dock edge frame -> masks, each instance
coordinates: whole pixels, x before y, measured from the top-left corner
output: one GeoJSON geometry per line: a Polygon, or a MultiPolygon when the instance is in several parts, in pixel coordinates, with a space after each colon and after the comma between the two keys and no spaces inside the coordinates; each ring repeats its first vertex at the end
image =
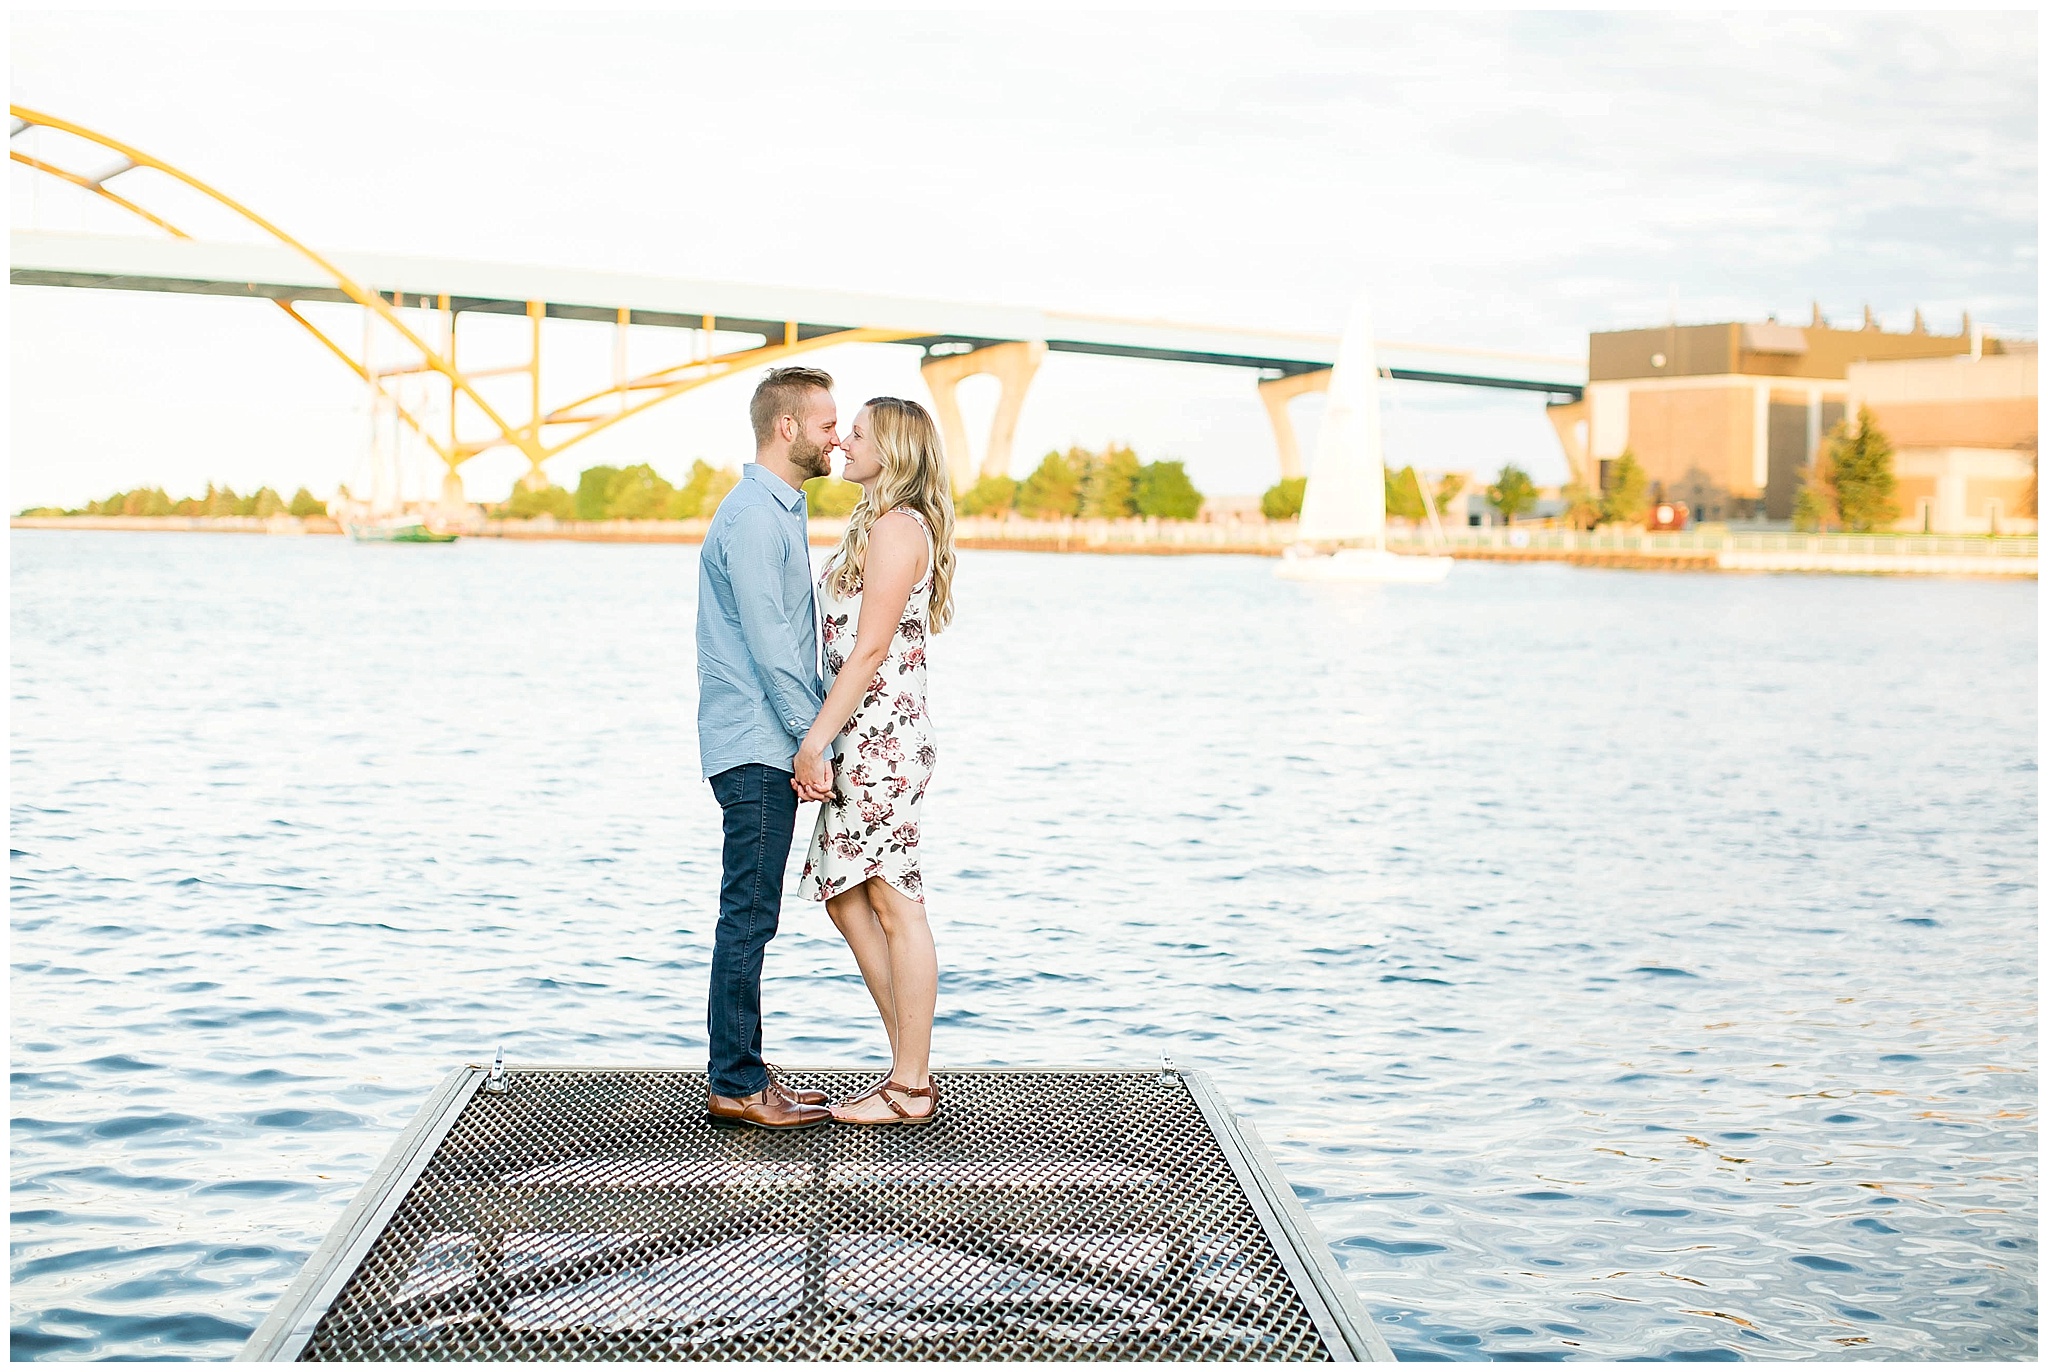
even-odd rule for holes
{"type": "MultiPolygon", "coordinates": [[[[451,1072],[430,1095],[304,1267],[234,1360],[240,1362],[290,1362],[299,1359],[321,1319],[333,1305],[487,1076],[482,1064],[468,1064],[451,1072]]],[[[1232,1112],[1205,1072],[1181,1068],[1178,1074],[1211,1131],[1329,1352],[1337,1361],[1392,1362],[1395,1358],[1252,1123],[1232,1112]]],[[[578,1070],[554,1065],[520,1064],[507,1070],[534,1071],[578,1070]]],[[[1118,1071],[1098,1066],[1066,1069],[1078,1072],[1118,1071]]]]}
{"type": "Polygon", "coordinates": [[[1205,1072],[1184,1069],[1180,1074],[1207,1122],[1333,1357],[1364,1362],[1397,1361],[1336,1262],[1330,1248],[1301,1205],[1250,1118],[1233,1115],[1205,1072]]]}
{"type": "Polygon", "coordinates": [[[425,1169],[486,1076],[486,1068],[472,1063],[452,1071],[431,1094],[271,1312],[233,1360],[240,1361],[296,1362],[310,1340],[317,1325],[338,1297],[425,1169]]]}

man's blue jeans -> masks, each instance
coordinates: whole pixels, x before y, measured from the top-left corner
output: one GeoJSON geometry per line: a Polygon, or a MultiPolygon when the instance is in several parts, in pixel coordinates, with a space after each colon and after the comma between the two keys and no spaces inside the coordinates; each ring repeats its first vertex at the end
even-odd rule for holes
{"type": "Polygon", "coordinates": [[[723,812],[723,877],[711,965],[707,1015],[710,1089],[720,1096],[740,1097],[762,1090],[769,1081],[762,1057],[760,986],[765,949],[777,931],[784,880],[798,805],[791,772],[752,762],[715,774],[709,782],[723,812]]]}

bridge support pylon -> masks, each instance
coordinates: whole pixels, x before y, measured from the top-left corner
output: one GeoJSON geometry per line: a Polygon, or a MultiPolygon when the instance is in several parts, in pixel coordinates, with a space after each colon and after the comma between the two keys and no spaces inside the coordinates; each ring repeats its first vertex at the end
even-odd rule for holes
{"type": "Polygon", "coordinates": [[[1573,480],[1597,492],[1600,486],[1598,464],[1591,460],[1588,438],[1589,403],[1582,398],[1575,401],[1547,403],[1545,412],[1553,427],[1566,457],[1573,480]]]}
{"type": "Polygon", "coordinates": [[[463,481],[458,469],[450,465],[445,474],[441,487],[438,509],[439,516],[445,520],[460,520],[468,514],[468,508],[463,481]]]}
{"type": "Polygon", "coordinates": [[[1257,389],[1265,406],[1274,435],[1278,452],[1280,475],[1283,480],[1303,477],[1305,472],[1297,436],[1289,410],[1290,403],[1300,395],[1328,392],[1332,369],[1324,368],[1260,381],[1257,389]]]}
{"type": "Polygon", "coordinates": [[[1008,474],[1016,426],[1026,392],[1047,350],[1043,341],[999,343],[963,353],[927,357],[920,370],[933,399],[933,406],[947,452],[949,474],[956,497],[974,485],[978,477],[1008,474]],[[974,464],[963,417],[957,402],[957,385],[971,375],[993,375],[1003,386],[979,469],[974,464]]]}

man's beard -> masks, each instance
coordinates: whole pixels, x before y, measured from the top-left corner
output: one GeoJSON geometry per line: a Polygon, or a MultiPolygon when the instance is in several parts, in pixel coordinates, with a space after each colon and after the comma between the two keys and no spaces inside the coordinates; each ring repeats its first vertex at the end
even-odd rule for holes
{"type": "Polygon", "coordinates": [[[830,450],[800,434],[792,439],[789,454],[789,461],[794,468],[808,478],[828,475],[830,471],[830,450]]]}

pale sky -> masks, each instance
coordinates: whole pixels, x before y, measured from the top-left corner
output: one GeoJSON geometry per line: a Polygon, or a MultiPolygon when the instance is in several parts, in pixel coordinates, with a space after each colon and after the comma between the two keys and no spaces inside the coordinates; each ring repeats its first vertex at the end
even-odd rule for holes
{"type": "MultiPolygon", "coordinates": [[[[1809,313],[1906,325],[1916,305],[1944,332],[1967,310],[1994,329],[2034,337],[2037,305],[2037,21],[2035,15],[1271,14],[586,13],[94,15],[13,10],[11,99],[136,144],[233,194],[314,245],[973,300],[1181,320],[1336,332],[1356,291],[1367,290],[1385,338],[1582,356],[1591,329],[1809,313]]],[[[359,383],[273,308],[256,302],[12,287],[11,510],[155,482],[181,495],[212,481],[329,491],[361,464],[366,424],[359,383]]],[[[1276,478],[1276,455],[1250,372],[1053,355],[1022,412],[1016,473],[1052,446],[1130,441],[1145,458],[1181,458],[1208,493],[1256,493],[1276,478]]],[[[1537,397],[1407,384],[1387,388],[1388,459],[1489,473],[1511,460],[1554,483],[1564,466],[1537,397]]],[[[591,463],[648,461],[675,478],[699,455],[724,466],[747,459],[746,378],[682,398],[564,455],[550,474],[566,485],[591,463]]],[[[868,345],[819,353],[847,405],[880,391],[924,398],[915,350],[868,345]]],[[[81,208],[79,195],[13,168],[14,227],[134,231],[81,208]]],[[[610,365],[603,330],[561,333],[565,371],[610,365]]],[[[500,497],[521,464],[486,456],[465,469],[473,498],[500,497]]],[[[995,399],[986,382],[962,393],[978,440],[995,399]]]]}

